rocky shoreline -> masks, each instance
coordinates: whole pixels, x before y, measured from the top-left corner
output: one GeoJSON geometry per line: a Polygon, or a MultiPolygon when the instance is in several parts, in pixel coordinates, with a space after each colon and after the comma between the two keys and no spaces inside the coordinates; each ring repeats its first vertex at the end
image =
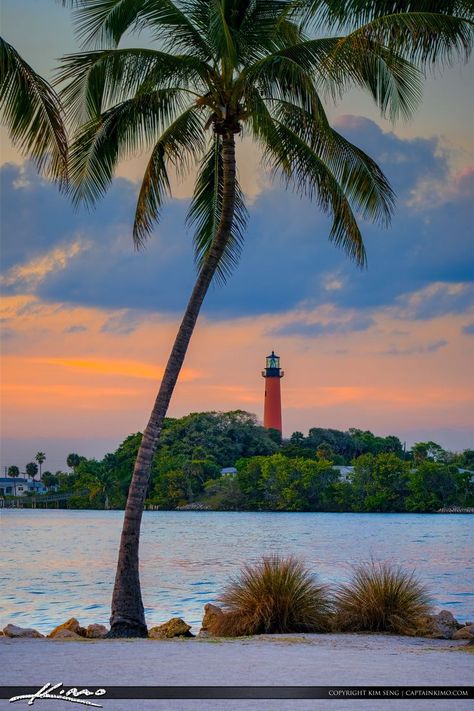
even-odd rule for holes
{"type": "MultiPolygon", "coordinates": [[[[12,639],[45,639],[66,640],[105,639],[109,630],[103,624],[90,624],[86,627],[81,626],[77,618],[71,618],[65,622],[57,626],[47,635],[42,634],[34,628],[25,628],[11,624],[7,624],[0,633],[0,635],[12,639]]],[[[430,639],[459,640],[466,640],[470,644],[474,645],[474,622],[461,623],[456,620],[450,611],[443,610],[436,614],[427,616],[424,621],[423,632],[419,637],[430,639]]],[[[197,636],[191,632],[191,626],[182,619],[175,617],[160,625],[151,626],[148,631],[148,639],[155,640],[161,640],[177,638],[208,638],[212,637],[208,629],[212,619],[225,613],[218,606],[207,603],[204,608],[204,614],[201,628],[197,636]]]]}

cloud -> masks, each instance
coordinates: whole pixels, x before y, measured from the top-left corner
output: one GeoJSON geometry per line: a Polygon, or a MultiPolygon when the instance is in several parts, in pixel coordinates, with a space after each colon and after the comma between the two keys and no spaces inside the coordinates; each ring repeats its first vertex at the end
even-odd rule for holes
{"type": "Polygon", "coordinates": [[[405,348],[399,348],[398,346],[392,345],[386,350],[381,353],[381,355],[396,356],[406,356],[420,354],[435,353],[441,348],[445,347],[449,343],[444,339],[440,339],[424,345],[412,346],[405,348]]]}
{"type": "MultiPolygon", "coordinates": [[[[330,223],[317,206],[263,180],[250,206],[250,220],[240,264],[224,288],[211,286],[204,305],[204,314],[214,319],[271,313],[282,313],[303,302],[315,305],[331,303],[339,308],[372,309],[389,305],[408,308],[409,295],[428,289],[432,284],[468,284],[472,281],[471,258],[472,173],[468,170],[451,176],[446,151],[440,151],[438,139],[403,139],[391,132],[384,132],[373,122],[366,119],[346,116],[338,120],[338,129],[379,161],[398,193],[398,205],[390,229],[385,230],[361,221],[369,262],[368,271],[359,271],[343,252],[328,242],[330,223]],[[445,185],[450,198],[430,206],[411,202],[413,195],[429,178],[445,185]],[[446,236],[456,234],[456,248],[446,236]]],[[[27,167],[8,165],[0,169],[5,206],[2,218],[5,241],[3,264],[9,279],[25,264],[38,264],[54,251],[74,244],[78,234],[89,246],[69,259],[64,267],[51,269],[29,288],[43,301],[101,308],[118,312],[130,311],[169,314],[182,313],[195,280],[191,231],[185,229],[186,199],[171,201],[164,210],[161,222],[143,250],[135,253],[130,236],[138,185],[122,178],[115,181],[108,194],[92,213],[73,210],[67,199],[27,167]]],[[[426,314],[464,306],[464,296],[440,298],[440,294],[424,305],[426,314]]],[[[132,315],[115,317],[102,326],[125,334],[135,328],[132,315]]]]}
{"type": "Polygon", "coordinates": [[[102,333],[112,333],[120,335],[128,335],[136,331],[142,320],[141,314],[128,310],[116,313],[109,317],[107,319],[103,324],[100,329],[102,333]]]}
{"type": "Polygon", "coordinates": [[[465,199],[471,200],[474,195],[474,166],[469,165],[464,168],[453,175],[451,181],[446,181],[445,178],[438,178],[428,177],[420,179],[411,191],[409,199],[407,201],[408,206],[423,210],[435,208],[465,199]]]}
{"type": "Polygon", "coordinates": [[[463,325],[462,332],[465,334],[470,335],[474,335],[474,322],[471,323],[464,326],[463,325]]]}
{"type": "Polygon", "coordinates": [[[81,324],[76,324],[78,325],[72,325],[65,329],[64,328],[64,333],[71,334],[80,333],[84,332],[88,330],[87,327],[81,324]]]}
{"type": "Polygon", "coordinates": [[[296,336],[306,338],[317,338],[323,336],[365,331],[376,323],[372,317],[361,314],[351,316],[345,320],[341,321],[332,321],[324,322],[318,321],[314,322],[301,320],[297,320],[279,327],[270,332],[269,335],[274,336],[279,336],[290,337],[296,336]]]}
{"type": "Polygon", "coordinates": [[[399,300],[399,317],[418,320],[429,319],[442,315],[454,313],[462,313],[474,306],[474,284],[466,283],[449,283],[435,282],[416,292],[402,296],[399,300]]]}
{"type": "Polygon", "coordinates": [[[39,257],[35,258],[28,262],[11,267],[0,279],[3,287],[11,287],[20,293],[35,292],[39,286],[47,277],[51,273],[66,269],[71,260],[86,249],[88,245],[83,243],[80,239],[77,239],[66,245],[55,248],[39,257]]]}

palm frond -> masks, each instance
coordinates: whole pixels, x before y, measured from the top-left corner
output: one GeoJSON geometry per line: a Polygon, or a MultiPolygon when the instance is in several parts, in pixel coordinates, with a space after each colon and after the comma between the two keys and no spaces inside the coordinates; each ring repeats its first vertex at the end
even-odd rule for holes
{"type": "MultiPolygon", "coordinates": [[[[279,71],[288,73],[288,68],[284,71],[285,60],[298,68],[301,75],[314,77],[314,84],[321,90],[335,99],[340,98],[350,87],[357,86],[369,90],[383,115],[387,115],[394,121],[400,114],[406,117],[411,116],[421,98],[422,73],[404,58],[361,33],[356,32],[345,37],[326,38],[306,41],[286,48],[266,58],[249,70],[251,77],[255,72],[263,77],[279,71]]],[[[293,70],[293,90],[295,94],[295,82],[299,79],[293,70]]]]}
{"type": "Polygon", "coordinates": [[[355,31],[352,36],[362,36],[368,40],[383,45],[392,52],[397,54],[420,66],[430,65],[435,63],[439,66],[448,65],[460,59],[465,61],[469,58],[474,40],[474,22],[462,18],[449,16],[433,12],[410,12],[404,13],[392,14],[377,18],[355,31]]]}
{"type": "MultiPolygon", "coordinates": [[[[300,195],[316,201],[323,212],[332,216],[332,224],[329,239],[344,250],[349,257],[362,267],[366,265],[366,255],[362,236],[348,199],[343,188],[326,164],[304,140],[281,121],[271,115],[261,98],[258,114],[258,120],[252,122],[254,136],[263,149],[263,159],[266,164],[276,175],[280,174],[285,184],[292,187],[300,195]]],[[[258,95],[254,95],[254,106],[259,104],[258,95]]]]}
{"type": "MultiPolygon", "coordinates": [[[[163,89],[152,94],[140,95],[119,104],[86,122],[79,130],[72,144],[70,156],[70,192],[75,203],[83,202],[91,206],[104,194],[112,179],[115,168],[119,160],[135,154],[154,144],[160,135],[178,116],[189,108],[189,103],[181,91],[176,89],[163,89]]],[[[193,106],[193,110],[199,114],[198,109],[193,106]]]]}
{"type": "Polygon", "coordinates": [[[331,127],[321,110],[316,117],[299,107],[280,101],[275,108],[276,115],[280,121],[306,143],[321,159],[328,166],[343,190],[357,210],[361,212],[363,218],[379,222],[385,226],[389,224],[394,205],[394,193],[387,179],[377,164],[363,151],[345,138],[331,127]]]}
{"type": "Polygon", "coordinates": [[[22,152],[30,157],[38,169],[61,183],[67,179],[67,138],[63,120],[63,111],[58,97],[50,85],[32,69],[9,43],[0,37],[0,115],[8,130],[12,141],[22,152]]]}
{"type": "Polygon", "coordinates": [[[203,59],[208,59],[211,54],[204,40],[185,12],[173,0],[58,0],[64,5],[74,9],[77,31],[85,46],[117,47],[124,34],[130,31],[140,31],[144,28],[152,29],[157,37],[167,40],[169,47],[182,47],[203,59]]]}
{"type": "MultiPolygon", "coordinates": [[[[220,137],[215,136],[208,152],[202,160],[199,172],[196,180],[194,193],[187,216],[187,224],[195,228],[194,241],[195,259],[198,269],[201,269],[210,248],[221,218],[223,193],[222,143],[220,137]]],[[[237,180],[233,225],[232,230],[217,270],[216,278],[223,284],[237,266],[241,254],[244,234],[248,219],[248,214],[242,189],[237,180]]]]}
{"type": "Polygon", "coordinates": [[[339,31],[349,29],[372,22],[376,18],[398,13],[418,12],[427,13],[435,13],[474,21],[474,3],[470,0],[297,0],[295,9],[303,19],[310,23],[314,28],[339,31]]]}
{"type": "Polygon", "coordinates": [[[187,89],[191,86],[196,90],[205,91],[211,79],[212,69],[204,62],[189,55],[175,55],[155,50],[138,48],[85,52],[64,56],[58,73],[57,82],[65,85],[61,93],[64,103],[68,108],[68,116],[75,122],[83,121],[98,115],[113,105],[136,95],[171,87],[187,89]]]}
{"type": "Polygon", "coordinates": [[[136,247],[142,246],[159,218],[161,208],[165,199],[170,193],[170,186],[167,168],[167,164],[172,164],[178,174],[184,174],[189,167],[198,160],[205,147],[205,138],[202,115],[200,110],[193,106],[182,113],[160,136],[154,147],[145,172],[138,198],[133,229],[133,237],[136,247]]]}

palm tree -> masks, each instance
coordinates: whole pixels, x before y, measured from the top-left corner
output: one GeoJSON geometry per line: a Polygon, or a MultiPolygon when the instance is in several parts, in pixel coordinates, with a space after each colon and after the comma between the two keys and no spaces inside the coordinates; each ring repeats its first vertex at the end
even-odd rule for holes
{"type": "Polygon", "coordinates": [[[38,466],[35,462],[31,462],[26,465],[26,473],[27,477],[31,477],[32,481],[34,481],[35,477],[38,472],[38,466]]]}
{"type": "Polygon", "coordinates": [[[32,160],[38,169],[62,184],[66,179],[68,147],[61,106],[57,94],[49,84],[33,70],[10,44],[0,37],[0,119],[7,127],[12,142],[26,155],[32,160]]]}
{"type": "Polygon", "coordinates": [[[74,473],[76,473],[76,469],[77,467],[80,463],[83,458],[81,458],[78,454],[74,453],[70,453],[67,457],[67,466],[72,469],[74,473]]]}
{"type": "Polygon", "coordinates": [[[14,487],[14,494],[16,497],[16,478],[19,477],[20,472],[19,467],[15,465],[12,465],[8,467],[8,476],[14,478],[13,489],[14,487]]]}
{"type": "Polygon", "coordinates": [[[46,459],[46,455],[42,452],[38,452],[35,457],[35,459],[39,466],[39,476],[41,480],[42,469],[42,465],[46,459]]]}
{"type": "Polygon", "coordinates": [[[329,238],[362,267],[367,259],[356,215],[387,226],[393,209],[394,195],[386,178],[373,160],[331,127],[322,104],[325,97],[336,97],[353,85],[368,91],[383,114],[393,119],[411,115],[420,99],[423,76],[420,67],[438,59],[444,62],[469,53],[473,28],[470,20],[450,15],[473,11],[470,0],[454,0],[443,3],[443,14],[431,11],[442,3],[426,0],[311,0],[205,0],[71,0],[85,51],[64,57],[60,81],[65,82],[62,96],[71,121],[79,125],[70,152],[71,195],[74,203],[94,204],[110,186],[117,161],[147,148],[149,157],[138,198],[133,229],[134,244],[139,248],[149,236],[170,193],[169,167],[183,174],[197,166],[197,177],[187,220],[195,229],[194,241],[198,275],[174,343],[135,464],[125,512],[112,604],[110,636],[145,636],[147,632],[139,580],[139,538],[141,519],[153,455],[158,446],[163,421],[206,293],[213,278],[224,282],[238,261],[248,215],[236,171],[235,135],[249,135],[261,149],[264,163],[298,193],[316,201],[320,209],[333,218],[329,238]],[[160,49],[117,48],[125,33],[148,28],[160,49]],[[326,38],[313,38],[323,26],[333,34],[326,38]]]}

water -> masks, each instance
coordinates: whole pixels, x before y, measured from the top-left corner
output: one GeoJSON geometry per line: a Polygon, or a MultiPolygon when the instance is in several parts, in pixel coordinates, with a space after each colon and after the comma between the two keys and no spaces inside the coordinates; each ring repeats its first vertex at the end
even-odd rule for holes
{"type": "MultiPolygon", "coordinates": [[[[349,579],[352,564],[371,559],[394,562],[415,571],[431,592],[436,607],[448,609],[461,621],[474,620],[473,517],[465,515],[191,512],[146,512],[143,517],[141,552],[142,587],[148,625],[159,624],[174,616],[182,617],[195,628],[199,627],[205,603],[214,602],[229,577],[237,573],[242,563],[256,560],[264,553],[297,554],[323,582],[336,583],[349,579]]],[[[23,510],[0,511],[0,627],[10,622],[22,626],[33,626],[44,633],[73,615],[84,625],[94,622],[107,623],[123,513],[118,511],[23,510]]]]}

